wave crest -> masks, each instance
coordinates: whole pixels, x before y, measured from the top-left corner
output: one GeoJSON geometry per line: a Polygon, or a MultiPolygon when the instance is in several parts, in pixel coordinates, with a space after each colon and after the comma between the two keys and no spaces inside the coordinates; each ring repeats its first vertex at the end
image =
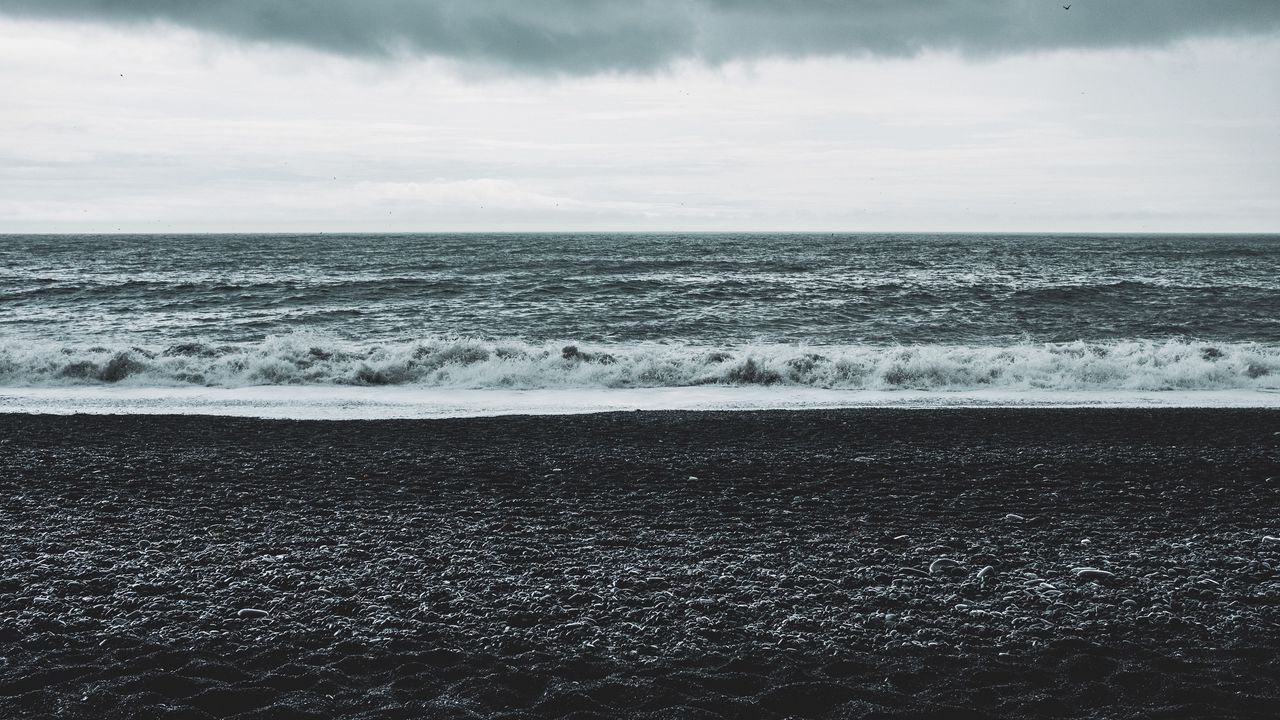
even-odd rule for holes
{"type": "Polygon", "coordinates": [[[114,347],[13,343],[0,347],[0,383],[8,386],[37,387],[95,384],[122,384],[137,386],[377,385],[466,388],[634,388],[709,385],[789,385],[839,389],[887,390],[900,389],[935,390],[1011,389],[1108,390],[1280,389],[1280,346],[1251,343],[1213,343],[1182,340],[1154,341],[1146,340],[998,345],[820,346],[768,344],[716,347],[691,345],[547,343],[440,336],[399,343],[354,343],[305,334],[271,337],[258,343],[219,345],[191,342],[161,348],[132,345],[114,347]]]}

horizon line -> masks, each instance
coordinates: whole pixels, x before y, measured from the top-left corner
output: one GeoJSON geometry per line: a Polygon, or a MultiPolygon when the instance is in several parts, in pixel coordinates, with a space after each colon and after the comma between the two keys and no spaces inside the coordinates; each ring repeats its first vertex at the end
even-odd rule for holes
{"type": "Polygon", "coordinates": [[[671,229],[649,230],[587,229],[541,229],[519,230],[506,229],[484,230],[471,229],[401,230],[208,230],[132,231],[118,229],[114,231],[76,231],[64,230],[42,231],[0,231],[0,237],[33,236],[153,236],[180,235],[205,236],[248,235],[279,236],[340,235],[365,236],[455,235],[660,235],[666,234],[703,235],[743,234],[748,235],[1017,235],[1062,235],[1085,236],[1089,235],[1236,236],[1280,236],[1280,230],[1208,230],[1186,231],[1138,230],[1008,230],[1001,229],[979,230],[898,230],[865,229],[860,230],[746,229],[671,229]]]}

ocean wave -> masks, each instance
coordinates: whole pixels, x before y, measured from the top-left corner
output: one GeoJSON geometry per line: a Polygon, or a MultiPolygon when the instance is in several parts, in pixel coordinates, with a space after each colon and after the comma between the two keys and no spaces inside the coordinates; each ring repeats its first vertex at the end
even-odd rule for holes
{"type": "Polygon", "coordinates": [[[0,385],[15,387],[53,387],[87,385],[247,387],[264,385],[405,386],[456,388],[633,388],[713,385],[780,386],[875,390],[969,390],[980,389],[1041,390],[1123,390],[1280,389],[1280,345],[1146,340],[995,345],[838,345],[752,344],[719,347],[655,343],[590,344],[565,341],[539,343],[446,336],[391,343],[357,343],[298,332],[247,344],[184,343],[163,347],[139,345],[66,345],[10,341],[0,346],[0,385]]]}

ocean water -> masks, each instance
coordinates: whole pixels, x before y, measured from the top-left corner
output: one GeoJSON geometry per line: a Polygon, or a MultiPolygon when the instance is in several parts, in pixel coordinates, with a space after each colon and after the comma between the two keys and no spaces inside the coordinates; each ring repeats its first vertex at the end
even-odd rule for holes
{"type": "Polygon", "coordinates": [[[414,397],[427,405],[474,391],[489,404],[500,393],[560,392],[562,397],[631,398],[623,404],[644,405],[644,397],[716,397],[714,405],[834,402],[929,397],[1047,398],[1060,397],[1180,397],[1212,390],[1271,404],[1280,388],[1280,236],[1171,236],[719,234],[444,234],[438,235],[0,236],[0,408],[39,395],[54,408],[113,393],[118,406],[155,395],[189,399],[231,390],[237,399],[275,393],[307,398],[372,396],[387,404],[414,397]]]}

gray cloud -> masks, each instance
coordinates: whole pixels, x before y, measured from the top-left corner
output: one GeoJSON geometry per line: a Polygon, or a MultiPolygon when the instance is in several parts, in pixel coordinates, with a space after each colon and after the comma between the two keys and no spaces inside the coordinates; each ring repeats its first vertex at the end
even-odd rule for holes
{"type": "Polygon", "coordinates": [[[770,56],[865,55],[900,57],[935,49],[982,56],[1055,49],[1153,46],[1197,36],[1273,33],[1280,29],[1280,2],[1273,0],[107,0],[0,0],[0,15],[124,23],[169,23],[249,41],[288,43],[346,55],[372,57],[437,56],[538,74],[586,74],[605,71],[650,71],[685,58],[714,62],[770,56]]]}

